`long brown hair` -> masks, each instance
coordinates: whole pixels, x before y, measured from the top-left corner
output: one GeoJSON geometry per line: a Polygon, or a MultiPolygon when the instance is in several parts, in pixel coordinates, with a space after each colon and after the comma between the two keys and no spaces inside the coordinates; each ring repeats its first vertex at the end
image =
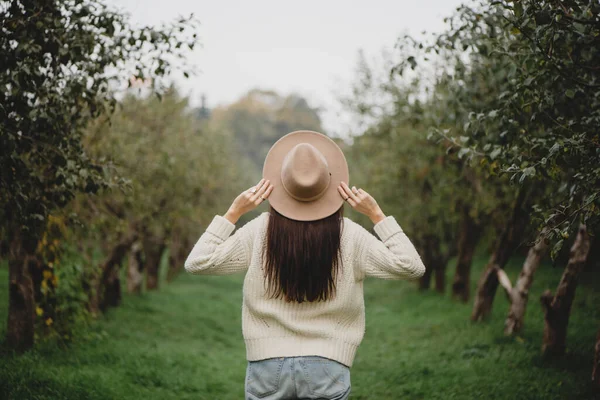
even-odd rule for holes
{"type": "Polygon", "coordinates": [[[296,221],[283,216],[271,207],[267,231],[267,245],[263,249],[263,258],[265,262],[265,278],[268,287],[267,294],[272,298],[283,298],[288,302],[296,302],[329,300],[334,296],[336,287],[335,282],[340,269],[341,257],[340,243],[343,220],[343,206],[330,216],[316,221],[296,221]]]}

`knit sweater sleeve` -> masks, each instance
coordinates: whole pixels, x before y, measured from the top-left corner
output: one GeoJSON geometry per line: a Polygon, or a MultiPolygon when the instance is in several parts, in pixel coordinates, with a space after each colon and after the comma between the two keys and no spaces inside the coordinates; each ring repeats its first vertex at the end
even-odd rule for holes
{"type": "Polygon", "coordinates": [[[358,266],[360,279],[369,276],[385,279],[396,279],[415,280],[424,275],[425,267],[416,249],[393,216],[387,216],[381,221],[374,225],[374,230],[381,240],[376,237],[359,225],[358,244],[360,253],[358,266]]]}
{"type": "Polygon", "coordinates": [[[202,274],[209,275],[226,275],[248,270],[252,252],[252,245],[257,226],[263,215],[257,217],[247,223],[230,236],[235,228],[234,224],[222,216],[216,215],[201,236],[188,256],[184,265],[187,272],[198,275],[202,274]]]}

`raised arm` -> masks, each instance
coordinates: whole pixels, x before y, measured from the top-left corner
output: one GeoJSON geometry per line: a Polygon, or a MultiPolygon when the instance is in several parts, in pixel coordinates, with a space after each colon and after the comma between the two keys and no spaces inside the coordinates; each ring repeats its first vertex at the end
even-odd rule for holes
{"type": "Polygon", "coordinates": [[[356,244],[359,254],[357,277],[362,280],[365,276],[372,276],[385,279],[402,279],[413,280],[422,276],[425,271],[425,267],[416,249],[397,222],[393,216],[385,216],[373,197],[363,190],[355,187],[351,189],[343,181],[338,188],[340,194],[353,208],[369,217],[374,224],[374,229],[380,240],[356,223],[356,244]]]}
{"type": "Polygon", "coordinates": [[[261,218],[262,214],[246,224],[236,231],[234,235],[230,236],[236,226],[223,216],[216,215],[199,239],[185,261],[185,270],[191,274],[224,275],[244,271],[248,268],[252,251],[252,244],[254,237],[254,233],[261,218]]]}
{"type": "Polygon", "coordinates": [[[246,190],[237,196],[224,216],[216,215],[206,230],[201,236],[188,256],[185,265],[186,271],[192,274],[201,274],[224,275],[246,270],[249,265],[252,252],[252,245],[255,233],[264,217],[264,213],[246,224],[230,236],[235,228],[235,224],[241,216],[255,208],[268,198],[273,188],[268,180],[262,179],[257,185],[246,190]]]}
{"type": "Polygon", "coordinates": [[[369,276],[384,279],[396,279],[415,280],[424,275],[425,267],[420,256],[410,240],[403,231],[393,216],[388,216],[373,226],[380,240],[357,224],[358,230],[359,261],[358,265],[359,271],[358,276],[362,278],[369,276]]]}

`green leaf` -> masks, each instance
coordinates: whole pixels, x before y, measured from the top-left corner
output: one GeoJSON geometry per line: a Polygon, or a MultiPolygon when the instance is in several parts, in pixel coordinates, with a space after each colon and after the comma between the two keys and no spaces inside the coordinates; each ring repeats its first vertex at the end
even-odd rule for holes
{"type": "Polygon", "coordinates": [[[458,158],[461,159],[466,155],[470,153],[471,152],[469,148],[463,147],[459,150],[458,154],[458,158]]]}
{"type": "Polygon", "coordinates": [[[489,157],[493,160],[494,160],[501,154],[502,150],[502,148],[501,147],[497,147],[490,153],[489,157]]]}

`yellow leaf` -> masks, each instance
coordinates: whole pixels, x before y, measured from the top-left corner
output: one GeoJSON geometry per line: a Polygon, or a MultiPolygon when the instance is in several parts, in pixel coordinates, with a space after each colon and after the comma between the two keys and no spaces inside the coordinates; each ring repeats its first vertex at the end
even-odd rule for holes
{"type": "Polygon", "coordinates": [[[53,324],[53,322],[52,318],[48,318],[47,320],[46,318],[46,322],[45,320],[47,326],[49,326],[53,324]]]}
{"type": "Polygon", "coordinates": [[[46,270],[44,270],[43,273],[43,278],[46,279],[50,279],[52,277],[52,273],[50,271],[46,270]]]}
{"type": "Polygon", "coordinates": [[[37,308],[36,306],[36,313],[38,316],[42,316],[43,312],[43,309],[38,306],[37,308]]]}

